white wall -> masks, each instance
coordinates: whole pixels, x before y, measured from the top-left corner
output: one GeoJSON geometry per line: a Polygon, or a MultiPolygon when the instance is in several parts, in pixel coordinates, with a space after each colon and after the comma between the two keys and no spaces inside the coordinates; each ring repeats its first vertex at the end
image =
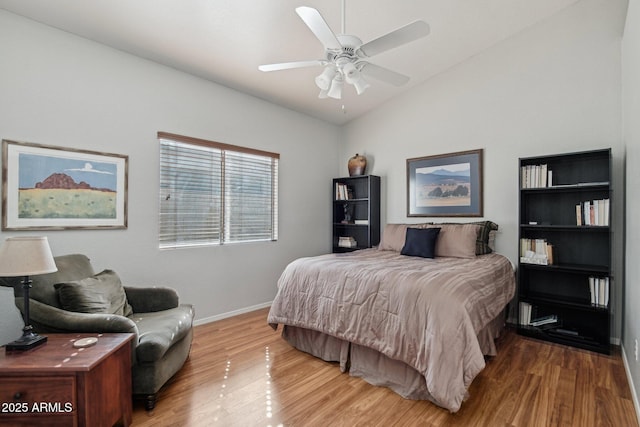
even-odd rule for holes
{"type": "Polygon", "coordinates": [[[622,344],[635,395],[636,411],[640,417],[640,407],[637,402],[640,394],[640,363],[634,353],[636,342],[640,341],[640,265],[640,224],[638,220],[638,212],[640,212],[640,197],[638,197],[638,188],[640,188],[640,170],[637,166],[640,162],[640,92],[640,0],[630,0],[629,4],[622,48],[623,98],[623,136],[626,152],[626,285],[624,300],[624,314],[622,344]]]}
{"type": "Polygon", "coordinates": [[[183,301],[195,303],[197,319],[210,318],[270,302],[275,295],[277,278],[287,263],[296,257],[330,252],[330,216],[331,178],[337,175],[339,128],[232,90],[5,12],[0,10],[0,138],[129,155],[129,225],[127,230],[84,230],[40,232],[1,232],[0,241],[14,234],[46,234],[55,255],[79,252],[91,257],[97,271],[113,268],[127,285],[170,285],[178,290],[183,301]],[[157,239],[158,150],[156,134],[159,130],[280,153],[280,238],[276,243],[242,244],[205,248],[159,251],[157,239]]]}
{"type": "MultiPolygon", "coordinates": [[[[484,148],[484,217],[500,224],[500,230],[496,240],[497,250],[516,262],[518,239],[518,158],[523,157],[612,147],[614,157],[614,204],[615,272],[622,272],[622,191],[622,166],[624,153],[621,143],[621,87],[620,44],[626,1],[583,0],[547,20],[537,24],[441,74],[345,127],[341,162],[358,151],[372,160],[371,173],[383,176],[383,222],[421,222],[425,218],[406,218],[406,159],[480,148],[484,148]]],[[[613,291],[615,318],[614,336],[619,338],[622,280],[617,280],[613,291]]]]}

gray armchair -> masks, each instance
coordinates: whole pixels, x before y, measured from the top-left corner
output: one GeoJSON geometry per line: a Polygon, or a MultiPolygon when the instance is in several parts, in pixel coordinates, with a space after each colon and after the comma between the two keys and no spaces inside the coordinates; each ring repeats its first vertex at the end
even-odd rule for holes
{"type": "MultiPolygon", "coordinates": [[[[183,365],[189,355],[193,334],[192,326],[194,315],[193,307],[188,304],[180,304],[176,291],[169,288],[156,287],[146,288],[122,286],[116,274],[109,270],[96,274],[88,258],[80,253],[55,257],[58,272],[31,277],[33,284],[30,293],[30,322],[37,333],[135,333],[133,355],[132,378],[133,395],[145,397],[147,410],[154,409],[158,391],[183,365]]],[[[0,285],[13,287],[16,305],[22,312],[24,305],[20,278],[0,278],[0,285]]]]}

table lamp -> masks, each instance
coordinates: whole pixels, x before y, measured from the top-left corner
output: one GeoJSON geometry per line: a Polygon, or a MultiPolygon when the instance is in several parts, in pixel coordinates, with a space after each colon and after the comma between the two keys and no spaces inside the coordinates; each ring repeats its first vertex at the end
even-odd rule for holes
{"type": "Polygon", "coordinates": [[[32,282],[29,276],[55,272],[57,268],[49,246],[47,237],[39,236],[26,236],[22,237],[8,237],[0,248],[0,277],[23,277],[22,282],[24,302],[24,322],[23,335],[15,341],[5,345],[6,351],[21,351],[33,348],[46,342],[47,338],[34,332],[29,319],[29,292],[32,282]]]}

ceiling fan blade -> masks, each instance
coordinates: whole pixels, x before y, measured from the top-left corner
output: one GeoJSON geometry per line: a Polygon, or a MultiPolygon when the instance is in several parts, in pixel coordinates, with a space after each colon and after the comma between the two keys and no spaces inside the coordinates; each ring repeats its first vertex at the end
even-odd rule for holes
{"type": "Polygon", "coordinates": [[[330,28],[320,13],[315,9],[310,7],[302,6],[297,8],[296,7],[296,12],[313,33],[316,36],[326,49],[331,50],[341,50],[342,46],[339,42],[336,36],[330,28]]]}
{"type": "Polygon", "coordinates": [[[381,36],[362,45],[358,50],[364,57],[370,57],[395,48],[428,35],[430,31],[429,25],[423,21],[416,21],[385,35],[381,36]]]}
{"type": "Polygon", "coordinates": [[[306,61],[300,61],[281,63],[269,64],[261,65],[257,68],[261,71],[266,72],[283,70],[290,69],[318,66],[326,65],[328,62],[324,60],[310,60],[306,61]]]}
{"type": "Polygon", "coordinates": [[[403,86],[411,79],[407,76],[380,66],[373,64],[369,63],[365,63],[365,65],[361,67],[361,72],[367,76],[395,86],[403,86]]]}

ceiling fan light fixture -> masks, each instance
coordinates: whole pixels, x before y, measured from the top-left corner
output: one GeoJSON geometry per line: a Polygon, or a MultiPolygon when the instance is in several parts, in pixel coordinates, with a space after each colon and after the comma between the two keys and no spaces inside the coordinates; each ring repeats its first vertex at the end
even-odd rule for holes
{"type": "Polygon", "coordinates": [[[336,76],[337,70],[333,66],[329,65],[324,69],[322,73],[315,78],[315,82],[318,88],[325,91],[329,89],[335,76],[336,76]]]}
{"type": "Polygon", "coordinates": [[[344,80],[341,74],[338,74],[333,80],[327,94],[327,96],[335,99],[341,99],[342,90],[344,82],[344,80]]]}
{"type": "Polygon", "coordinates": [[[360,75],[358,79],[351,83],[354,87],[355,88],[358,95],[360,95],[365,92],[366,89],[370,87],[370,84],[365,80],[363,76],[360,75]]]}
{"type": "Polygon", "coordinates": [[[344,75],[347,82],[353,85],[353,81],[357,80],[360,74],[356,66],[353,62],[348,62],[342,67],[342,71],[344,75]]]}
{"type": "Polygon", "coordinates": [[[346,34],[345,21],[346,0],[342,0],[342,30],[341,34],[336,35],[317,9],[305,6],[295,8],[296,12],[303,22],[324,47],[325,57],[321,59],[259,65],[258,69],[264,72],[321,66],[325,67],[321,73],[315,77],[315,83],[320,90],[319,98],[328,98],[341,99],[344,82],[353,85],[358,95],[362,94],[370,85],[362,75],[399,87],[409,82],[409,77],[386,68],[370,63],[366,59],[396,48],[429,35],[430,27],[425,21],[418,20],[364,43],[361,39],[353,35],[346,34]]]}
{"type": "Polygon", "coordinates": [[[343,66],[342,71],[345,76],[345,81],[350,84],[354,86],[358,95],[361,95],[370,85],[363,77],[357,64],[352,63],[354,62],[349,62],[343,66]]]}

